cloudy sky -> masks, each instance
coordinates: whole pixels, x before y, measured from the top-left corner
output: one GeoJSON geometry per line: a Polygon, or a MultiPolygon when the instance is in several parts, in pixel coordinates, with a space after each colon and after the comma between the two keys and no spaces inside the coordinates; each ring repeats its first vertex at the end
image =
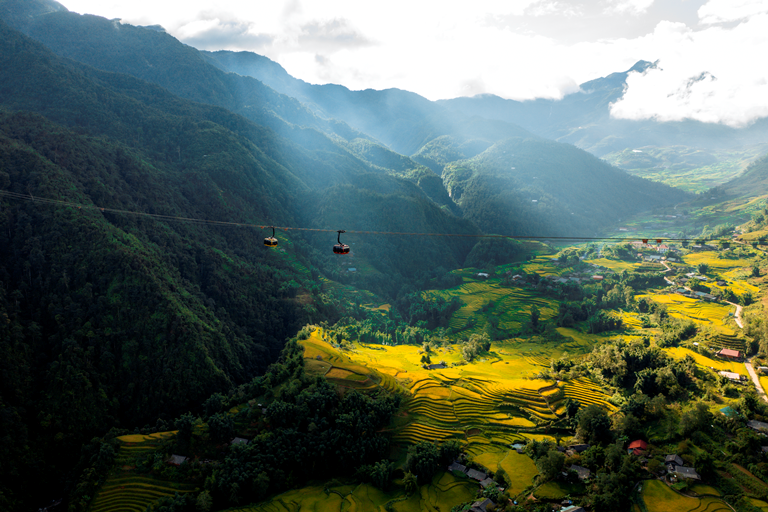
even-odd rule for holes
{"type": "Polygon", "coordinates": [[[401,87],[433,100],[488,93],[511,99],[557,98],[577,91],[580,83],[618,71],[626,71],[638,60],[659,61],[655,69],[630,76],[625,97],[613,106],[613,116],[628,118],[691,119],[742,126],[768,114],[768,0],[476,0],[453,3],[431,0],[61,0],[65,6],[74,12],[95,14],[137,25],[161,25],[177,39],[202,50],[249,50],[267,56],[282,65],[291,75],[312,83],[338,83],[353,89],[401,87]]]}

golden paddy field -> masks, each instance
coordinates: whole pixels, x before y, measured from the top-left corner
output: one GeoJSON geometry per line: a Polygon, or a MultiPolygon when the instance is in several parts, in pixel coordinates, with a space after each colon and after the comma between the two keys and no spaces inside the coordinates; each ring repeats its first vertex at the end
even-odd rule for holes
{"type": "Polygon", "coordinates": [[[712,497],[695,498],[684,496],[676,492],[659,480],[650,480],[644,482],[641,494],[641,498],[648,512],[666,512],[670,511],[683,512],[728,512],[732,510],[722,500],[712,497]]]}
{"type": "Polygon", "coordinates": [[[314,486],[293,490],[274,497],[268,501],[242,508],[230,509],[231,512],[292,512],[296,511],[329,512],[355,512],[389,510],[397,512],[437,512],[450,510],[453,505],[474,500],[477,484],[465,478],[458,478],[449,473],[440,473],[434,477],[431,483],[420,487],[419,491],[408,497],[401,491],[384,492],[368,484],[333,486],[326,491],[322,486],[314,486]]]}
{"type": "Polygon", "coordinates": [[[554,439],[538,431],[563,414],[563,400],[568,397],[577,399],[584,404],[597,404],[609,410],[615,410],[597,384],[585,378],[563,383],[536,377],[549,366],[551,361],[567,352],[573,357],[589,352],[600,337],[588,337],[573,329],[559,328],[558,332],[566,339],[558,343],[543,344],[514,339],[493,343],[489,354],[465,365],[458,347],[450,346],[437,349],[430,354],[433,364],[443,360],[449,368],[432,370],[423,369],[420,360],[423,355],[420,347],[412,345],[389,346],[353,343],[353,349],[341,351],[323,338],[323,330],[318,328],[303,343],[308,368],[315,368],[338,385],[356,389],[358,381],[350,381],[350,374],[363,379],[373,387],[377,385],[404,395],[403,408],[390,427],[394,440],[403,446],[425,440],[459,439],[465,443],[467,454],[491,470],[504,469],[513,480],[514,488],[521,490],[528,486],[536,472],[532,461],[510,449],[512,443],[534,439],[554,439]]]}
{"type": "Polygon", "coordinates": [[[585,262],[607,268],[615,272],[619,273],[625,270],[631,271],[642,264],[642,262],[637,262],[635,263],[609,259],[605,258],[598,259],[584,260],[585,262]]]}
{"type": "Polygon", "coordinates": [[[644,297],[665,305],[670,316],[683,319],[687,318],[693,320],[697,323],[705,326],[709,326],[721,333],[731,336],[735,335],[737,327],[735,321],[731,320],[736,308],[728,304],[715,303],[699,300],[674,293],[655,293],[646,295],[636,295],[637,300],[644,297]]]}
{"type": "Polygon", "coordinates": [[[719,273],[728,271],[736,268],[751,267],[753,263],[753,259],[724,259],[720,258],[717,252],[711,251],[702,251],[704,252],[692,253],[683,256],[683,261],[687,264],[694,267],[702,263],[706,264],[710,270],[719,273]]]}
{"type": "Polygon", "coordinates": [[[458,297],[464,302],[464,306],[454,313],[448,326],[456,331],[460,331],[462,336],[466,336],[474,332],[479,332],[483,327],[483,323],[475,323],[476,318],[475,314],[482,308],[491,308],[489,313],[499,317],[499,328],[505,330],[519,330],[529,320],[531,310],[534,305],[539,309],[542,320],[547,320],[557,315],[558,304],[554,299],[543,296],[534,291],[528,290],[522,288],[501,286],[501,279],[495,278],[484,280],[477,280],[473,278],[464,277],[466,282],[459,286],[446,290],[424,292],[425,299],[439,296],[446,300],[450,300],[454,297],[458,297]]]}

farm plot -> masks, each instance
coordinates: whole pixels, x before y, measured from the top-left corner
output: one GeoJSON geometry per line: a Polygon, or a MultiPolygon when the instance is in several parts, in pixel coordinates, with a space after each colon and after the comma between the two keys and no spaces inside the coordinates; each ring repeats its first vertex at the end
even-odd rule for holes
{"type": "Polygon", "coordinates": [[[742,375],[746,375],[746,370],[743,364],[722,359],[710,358],[687,348],[677,347],[662,349],[667,353],[673,357],[680,359],[689,356],[693,358],[699,366],[708,368],[712,368],[716,371],[727,371],[737,373],[742,375]]]}
{"type": "Polygon", "coordinates": [[[649,298],[654,301],[666,305],[669,315],[676,318],[690,319],[700,324],[710,326],[723,334],[733,336],[735,333],[732,327],[726,323],[731,317],[731,313],[735,311],[734,307],[727,304],[713,303],[695,299],[678,294],[652,294],[648,295],[641,295],[635,296],[638,300],[643,297],[649,298]]]}
{"type": "Polygon", "coordinates": [[[519,330],[525,322],[529,320],[531,308],[535,305],[540,311],[542,319],[546,320],[555,316],[557,312],[557,303],[552,299],[546,298],[532,291],[514,287],[509,288],[500,286],[500,280],[494,279],[480,282],[476,281],[468,282],[454,288],[446,290],[425,292],[425,298],[435,297],[439,296],[446,300],[450,300],[454,297],[459,297],[465,304],[452,315],[449,326],[456,331],[465,331],[462,335],[468,334],[483,327],[485,314],[493,314],[499,317],[499,328],[506,330],[519,330]],[[485,313],[479,313],[482,308],[492,308],[485,313]]]}
{"type": "Polygon", "coordinates": [[[563,398],[569,398],[577,400],[582,404],[587,405],[597,405],[610,411],[616,410],[615,406],[607,401],[607,396],[597,384],[590,380],[584,377],[561,383],[562,394],[563,398]]]}
{"type": "Polygon", "coordinates": [[[138,456],[155,451],[163,440],[173,436],[176,432],[163,432],[150,435],[129,435],[117,437],[122,443],[116,459],[116,467],[96,494],[90,508],[90,512],[142,512],[153,502],[165,496],[172,496],[176,493],[187,493],[195,490],[192,486],[164,480],[157,479],[147,475],[139,475],[133,472],[133,464],[138,456]]]}
{"type": "Polygon", "coordinates": [[[600,258],[598,259],[584,260],[585,262],[602,267],[609,269],[615,272],[620,273],[625,270],[632,271],[642,263],[640,262],[628,262],[617,260],[613,260],[605,258],[600,258]]]}
{"type": "Polygon", "coordinates": [[[397,512],[419,512],[424,511],[433,512],[449,510],[455,504],[473,500],[476,486],[465,479],[459,479],[448,473],[441,473],[434,477],[430,484],[421,486],[418,492],[408,496],[400,489],[385,493],[368,484],[339,486],[333,487],[326,492],[322,486],[313,486],[289,491],[274,497],[268,501],[242,508],[230,509],[230,512],[293,512],[297,511],[320,512],[358,512],[387,509],[397,512]]]}
{"type": "Polygon", "coordinates": [[[658,480],[650,480],[644,482],[641,494],[641,498],[649,512],[664,512],[672,510],[680,512],[728,512],[732,510],[722,501],[716,498],[711,497],[695,498],[687,497],[679,494],[658,480]]]}
{"type": "Polygon", "coordinates": [[[718,253],[713,251],[702,251],[704,252],[692,253],[683,256],[683,261],[688,264],[695,267],[702,263],[706,264],[710,271],[721,273],[737,268],[746,267],[751,267],[753,260],[745,258],[735,259],[726,259],[720,258],[718,253]]]}

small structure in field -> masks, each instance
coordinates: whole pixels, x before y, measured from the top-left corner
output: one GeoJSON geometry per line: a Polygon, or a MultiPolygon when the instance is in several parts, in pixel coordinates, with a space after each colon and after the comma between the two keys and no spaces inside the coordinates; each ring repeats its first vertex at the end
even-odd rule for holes
{"type": "Polygon", "coordinates": [[[727,378],[732,381],[739,382],[741,381],[741,377],[742,376],[737,373],[725,371],[719,371],[718,374],[722,376],[727,378]]]}
{"type": "Polygon", "coordinates": [[[478,481],[479,482],[485,480],[487,477],[486,473],[473,469],[469,469],[467,472],[468,477],[478,481]]]}
{"type": "Polygon", "coordinates": [[[589,480],[591,473],[589,469],[581,466],[576,465],[572,465],[569,469],[574,471],[578,474],[578,478],[582,481],[589,480]]]}
{"type": "Polygon", "coordinates": [[[628,454],[636,455],[636,456],[640,455],[647,449],[648,443],[642,440],[635,440],[629,444],[628,449],[628,454]]]}
{"type": "Polygon", "coordinates": [[[768,423],[763,422],[755,420],[750,420],[747,422],[747,426],[758,432],[764,433],[768,433],[768,423]]]}
{"type": "Polygon", "coordinates": [[[476,501],[476,502],[472,503],[471,507],[468,512],[487,512],[487,508],[491,505],[494,505],[494,502],[488,498],[484,498],[486,499],[476,501]]]}
{"type": "Polygon", "coordinates": [[[737,360],[741,359],[742,355],[740,351],[731,349],[724,348],[717,352],[718,356],[733,360],[737,360]]]}
{"type": "Polygon", "coordinates": [[[701,478],[695,470],[694,468],[678,466],[674,469],[673,473],[682,478],[697,480],[701,480],[701,478]]]}
{"type": "Polygon", "coordinates": [[[178,466],[179,466],[184,463],[187,459],[187,457],[179,455],[173,454],[166,462],[171,465],[178,466]]]}

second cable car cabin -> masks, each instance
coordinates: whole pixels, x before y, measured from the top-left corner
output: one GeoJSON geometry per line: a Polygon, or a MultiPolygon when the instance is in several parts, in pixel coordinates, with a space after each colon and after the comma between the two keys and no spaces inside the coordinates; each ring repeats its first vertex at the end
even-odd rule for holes
{"type": "Polygon", "coordinates": [[[273,232],[271,237],[268,237],[264,239],[264,245],[268,247],[275,247],[278,245],[278,241],[275,237],[275,229],[272,225],[272,228],[273,232]]]}
{"type": "Polygon", "coordinates": [[[344,255],[345,254],[349,254],[350,250],[349,246],[340,242],[340,234],[345,232],[345,230],[339,230],[337,238],[337,244],[333,246],[333,250],[334,254],[344,255]]]}

